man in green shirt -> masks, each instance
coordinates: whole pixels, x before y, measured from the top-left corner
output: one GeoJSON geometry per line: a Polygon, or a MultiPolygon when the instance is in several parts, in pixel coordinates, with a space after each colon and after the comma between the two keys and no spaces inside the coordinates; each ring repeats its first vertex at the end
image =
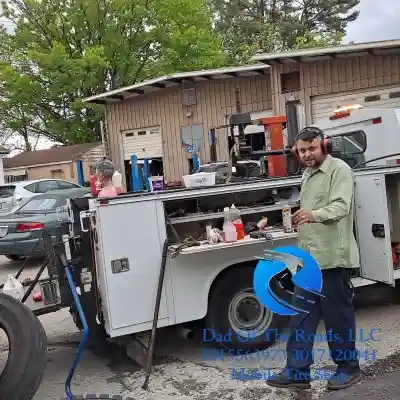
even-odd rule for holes
{"type": "Polygon", "coordinates": [[[300,209],[293,214],[293,223],[298,226],[298,237],[299,247],[309,252],[319,264],[322,274],[322,296],[314,295],[296,286],[293,304],[301,309],[307,309],[308,314],[301,313],[293,317],[291,323],[291,334],[287,344],[287,366],[281,373],[270,378],[267,382],[272,386],[286,388],[310,388],[310,367],[314,360],[325,364],[331,357],[337,366],[337,372],[327,377],[328,371],[318,371],[321,379],[328,378],[328,389],[340,389],[350,386],[362,378],[354,340],[356,336],[355,320],[350,279],[352,270],[359,267],[359,251],[353,232],[354,210],[354,182],[352,170],[345,162],[330,155],[330,147],[321,130],[314,127],[303,129],[296,138],[295,143],[300,161],[306,166],[302,179],[300,201],[300,209]],[[319,320],[322,315],[327,333],[323,339],[316,333],[319,320]],[[324,350],[328,340],[329,352],[324,350]]]}

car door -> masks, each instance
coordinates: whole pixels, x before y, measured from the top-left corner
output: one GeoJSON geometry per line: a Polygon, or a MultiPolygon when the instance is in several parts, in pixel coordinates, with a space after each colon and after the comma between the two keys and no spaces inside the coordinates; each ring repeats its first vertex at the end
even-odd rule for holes
{"type": "Polygon", "coordinates": [[[377,282],[385,283],[394,286],[395,282],[391,249],[390,234],[390,228],[387,201],[385,177],[378,175],[373,175],[357,176],[355,182],[356,222],[358,240],[359,244],[361,265],[360,272],[361,277],[367,279],[377,282]]]}

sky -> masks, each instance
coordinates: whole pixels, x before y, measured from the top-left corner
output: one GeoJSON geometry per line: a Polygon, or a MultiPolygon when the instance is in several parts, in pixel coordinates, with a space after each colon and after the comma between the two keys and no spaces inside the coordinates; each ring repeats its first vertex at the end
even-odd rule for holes
{"type": "Polygon", "coordinates": [[[345,44],[351,41],[358,42],[367,42],[385,40],[400,39],[400,26],[399,22],[400,10],[400,0],[361,0],[358,9],[360,10],[360,14],[357,20],[349,24],[347,29],[347,33],[344,39],[345,44]]]}

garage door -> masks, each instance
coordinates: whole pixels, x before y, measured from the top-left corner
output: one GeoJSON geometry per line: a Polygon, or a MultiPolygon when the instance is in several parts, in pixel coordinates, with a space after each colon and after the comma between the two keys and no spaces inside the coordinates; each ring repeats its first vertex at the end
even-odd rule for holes
{"type": "Polygon", "coordinates": [[[152,127],[148,128],[144,128],[121,132],[123,136],[122,140],[124,159],[126,160],[130,160],[131,156],[136,155],[138,159],[148,159],[162,157],[163,153],[162,141],[160,127],[152,127]]]}
{"type": "Polygon", "coordinates": [[[341,106],[352,104],[359,104],[364,107],[373,108],[393,108],[400,107],[400,86],[383,86],[379,88],[367,89],[361,91],[341,92],[343,93],[332,95],[326,95],[316,96],[311,98],[312,118],[313,123],[323,118],[330,116],[333,110],[341,106]]]}

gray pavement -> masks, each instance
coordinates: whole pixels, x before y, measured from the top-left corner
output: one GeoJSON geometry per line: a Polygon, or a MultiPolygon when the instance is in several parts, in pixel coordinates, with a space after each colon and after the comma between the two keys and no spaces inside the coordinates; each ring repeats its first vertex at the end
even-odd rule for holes
{"type": "MultiPolygon", "coordinates": [[[[336,393],[326,393],[325,388],[326,381],[320,380],[314,381],[310,391],[300,392],[270,388],[261,380],[239,381],[231,378],[231,368],[256,369],[269,369],[273,373],[284,365],[284,343],[278,343],[267,356],[226,360],[204,359],[204,349],[210,346],[201,342],[200,327],[196,328],[196,337],[190,341],[180,338],[174,329],[163,329],[158,333],[156,351],[156,360],[150,380],[148,392],[141,389],[144,379],[144,372],[124,354],[124,350],[111,344],[95,351],[87,350],[72,382],[72,389],[75,394],[86,395],[90,393],[117,395],[143,400],[258,400],[343,399],[396,399],[400,397],[400,357],[396,354],[400,353],[400,301],[396,290],[375,285],[361,293],[359,302],[362,306],[357,312],[358,329],[382,328],[383,332],[378,343],[364,342],[359,337],[358,348],[366,354],[361,364],[366,372],[365,381],[352,388],[336,393]],[[374,348],[378,364],[370,358],[374,348]]],[[[40,319],[47,332],[49,343],[49,355],[48,364],[43,383],[33,400],[59,400],[65,396],[64,384],[78,346],[80,335],[70,318],[68,310],[62,310],[56,313],[41,316],[40,319]]],[[[0,256],[0,283],[4,281],[9,273],[14,273],[20,266],[21,262],[10,262],[0,256]]],[[[316,368],[330,371],[333,367],[332,363],[325,355],[326,343],[318,343],[320,359],[316,364],[316,368]]],[[[7,355],[7,338],[0,334],[0,362],[5,360],[7,355]]],[[[31,263],[22,277],[33,277],[39,265],[31,263]]]]}

